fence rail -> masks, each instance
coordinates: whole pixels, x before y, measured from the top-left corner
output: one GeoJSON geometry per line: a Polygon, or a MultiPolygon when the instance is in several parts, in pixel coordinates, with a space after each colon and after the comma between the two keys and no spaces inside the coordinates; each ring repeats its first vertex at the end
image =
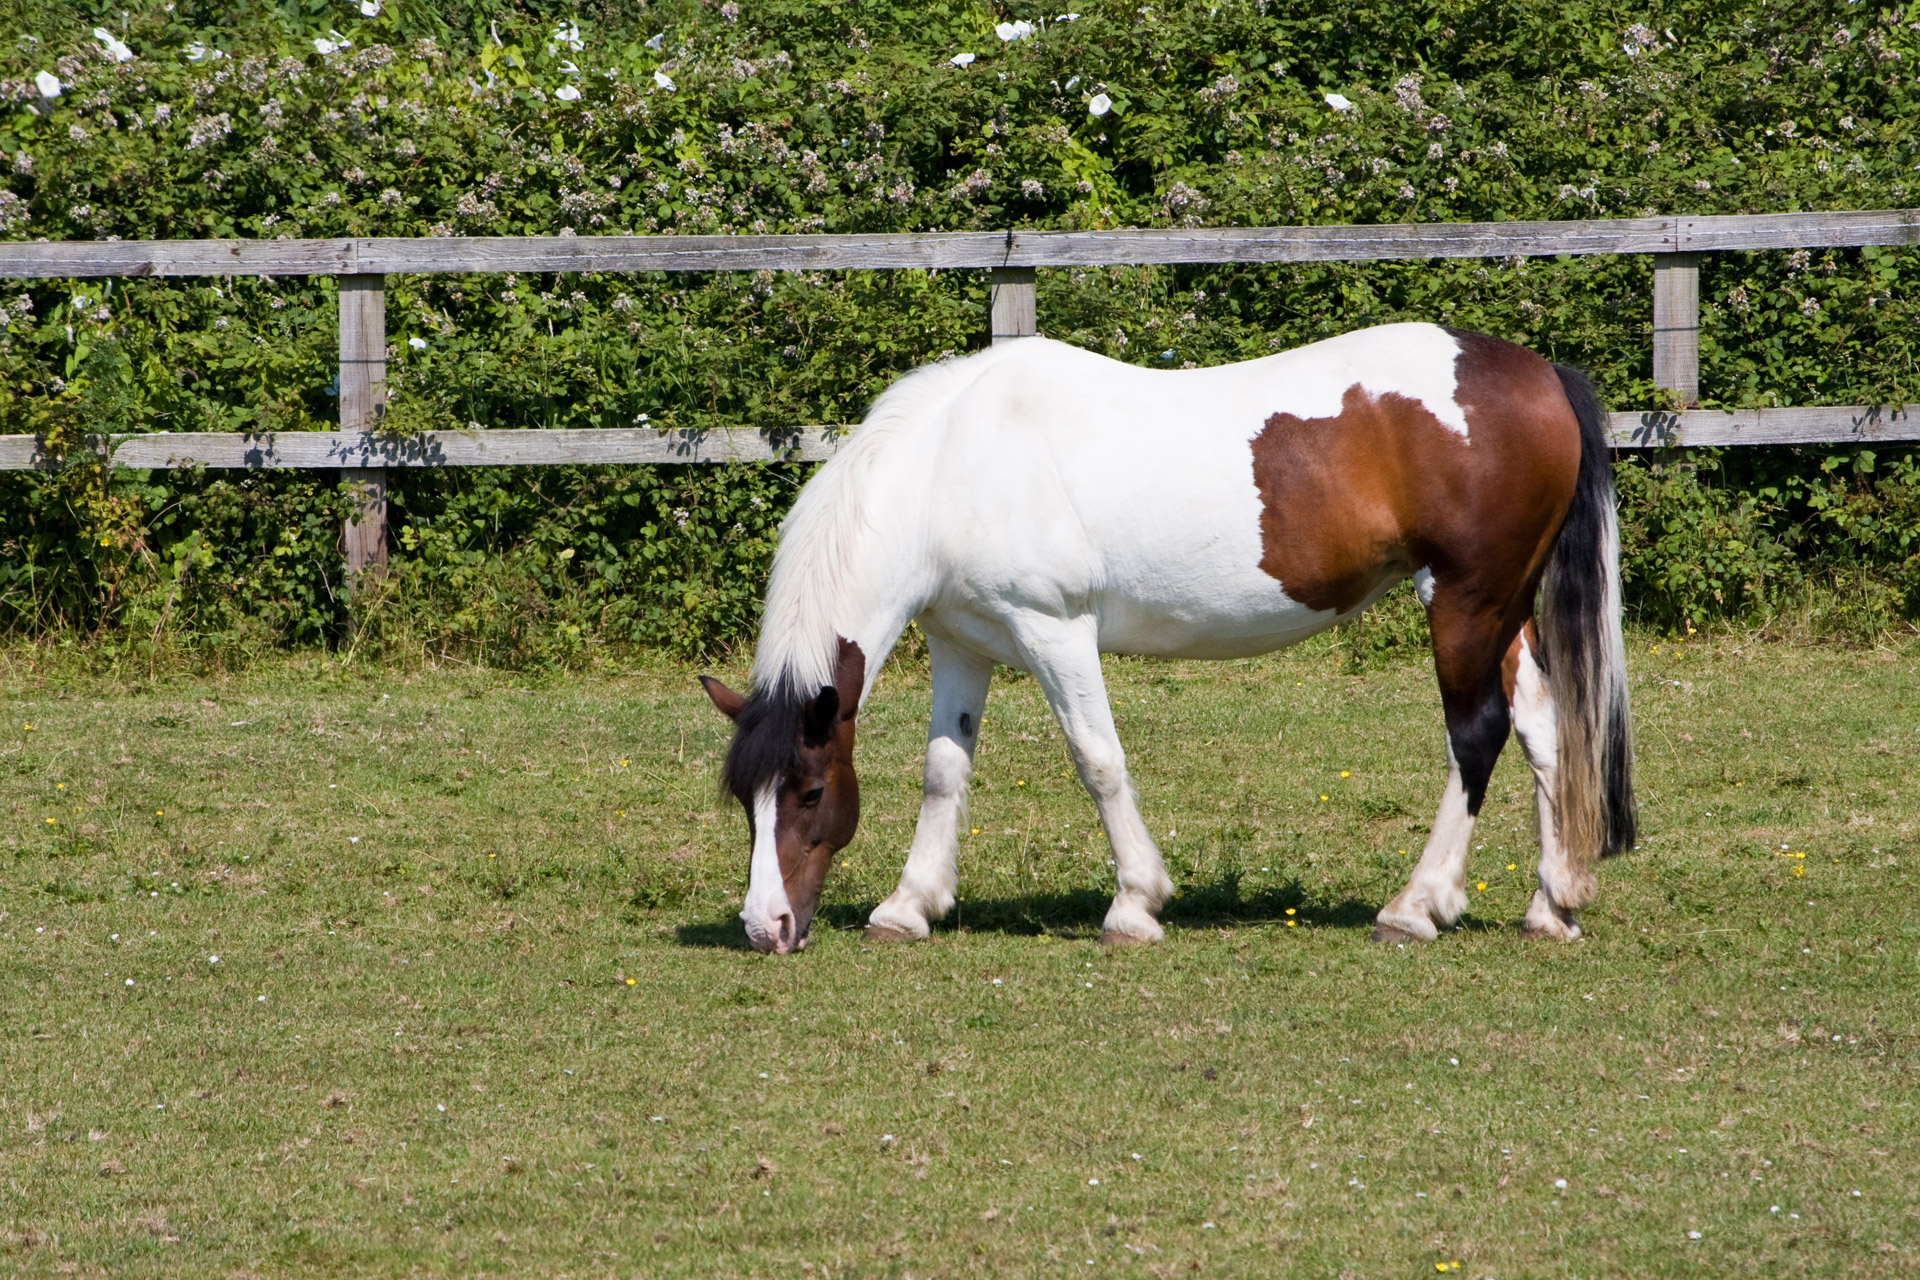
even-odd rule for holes
{"type": "MultiPolygon", "coordinates": [[[[385,474],[396,467],[814,460],[830,456],[845,432],[840,426],[660,432],[647,429],[443,432],[402,436],[380,430],[386,404],[384,278],[387,274],[896,269],[986,269],[992,273],[990,310],[993,342],[1037,333],[1036,267],[1413,260],[1608,254],[1653,254],[1653,381],[1688,405],[1698,399],[1698,267],[1706,252],[1920,245],[1920,209],[1510,223],[781,236],[595,236],[188,241],[0,242],[0,278],[336,275],[340,282],[340,431],[249,435],[149,434],[106,444],[114,464],[132,467],[337,468],[359,493],[355,511],[343,525],[343,544],[350,572],[385,563],[385,474]]],[[[1619,448],[1920,440],[1920,406],[1818,406],[1731,411],[1615,412],[1609,425],[1619,448]]],[[[0,471],[56,466],[32,436],[0,436],[0,471]]]]}
{"type": "Polygon", "coordinates": [[[309,275],[971,268],[1348,261],[1702,252],[1920,244],[1920,209],[1539,222],[1355,225],[1248,228],[743,236],[594,236],[181,241],[0,242],[0,278],[65,278],[103,276],[309,275]]]}
{"type": "MultiPolygon", "coordinates": [[[[248,470],[305,469],[405,469],[442,467],[824,461],[835,453],[850,426],[808,426],[763,431],[749,428],[657,430],[647,428],[453,431],[406,434],[366,431],[259,433],[148,433],[96,444],[119,467],[157,469],[184,467],[248,470]]],[[[1920,405],[1626,412],[1612,413],[1610,427],[1615,448],[1637,449],[1768,444],[1858,444],[1920,438],[1920,405]]],[[[0,436],[0,470],[54,469],[61,464],[32,436],[0,436]]],[[[1177,434],[1168,439],[1169,450],[1179,449],[1177,434]]]]}

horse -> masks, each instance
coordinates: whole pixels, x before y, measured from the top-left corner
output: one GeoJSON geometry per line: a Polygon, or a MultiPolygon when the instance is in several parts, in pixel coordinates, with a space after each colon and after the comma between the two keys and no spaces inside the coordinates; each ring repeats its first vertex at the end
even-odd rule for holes
{"type": "Polygon", "coordinates": [[[1465,858],[1492,770],[1511,730],[1534,774],[1540,857],[1524,935],[1572,940],[1595,893],[1594,859],[1632,847],[1636,827],[1610,446],[1596,393],[1582,374],[1497,337],[1418,322],[1368,328],[1260,359],[1205,369],[1150,371],[1037,336],[935,363],[898,379],[796,497],[776,545],[748,696],[701,676],[713,705],[734,724],[720,783],[747,811],[750,879],[740,919],[755,950],[784,954],[805,947],[832,856],[854,838],[860,807],[854,759],[857,713],[910,619],[926,635],[933,701],[918,823],[897,889],[870,913],[867,939],[920,940],[955,903],[958,837],[989,678],[997,663],[1031,672],[1045,695],[1109,838],[1118,887],[1100,935],[1109,944],[1161,940],[1157,914],[1174,889],[1136,802],[1102,678],[1102,653],[1225,660],[1275,651],[1342,623],[1410,576],[1428,618],[1445,727],[1448,775],[1427,844],[1405,887],[1377,913],[1375,939],[1429,942],[1466,909],[1465,858]]]}

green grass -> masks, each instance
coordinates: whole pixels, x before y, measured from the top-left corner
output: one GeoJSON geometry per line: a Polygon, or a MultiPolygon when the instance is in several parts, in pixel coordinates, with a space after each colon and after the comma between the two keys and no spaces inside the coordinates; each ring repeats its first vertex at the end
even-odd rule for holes
{"type": "Polygon", "coordinates": [[[998,678],[985,723],[957,920],[911,948],[865,947],[855,927],[893,884],[911,828],[928,691],[924,669],[893,663],[861,722],[866,818],[804,956],[772,960],[743,951],[744,818],[713,795],[723,724],[682,669],[536,679],[456,671],[385,673],[301,660],[239,676],[132,681],[44,673],[17,657],[0,711],[0,780],[9,819],[0,872],[0,1270],[34,1274],[1107,1275],[1462,1275],[1896,1275],[1920,1265],[1915,1106],[1920,917],[1913,908],[1920,679],[1914,653],[1698,642],[1634,644],[1643,847],[1606,865],[1581,944],[1526,944],[1516,934],[1533,856],[1528,779],[1511,748],[1495,778],[1471,863],[1472,909],[1459,930],[1422,949],[1370,945],[1370,916],[1404,879],[1444,780],[1436,696],[1424,662],[1393,660],[1356,675],[1333,642],[1253,663],[1108,666],[1145,811],[1181,887],[1163,946],[1106,953],[1094,941],[1111,887],[1104,845],[1031,680],[998,678]]]}

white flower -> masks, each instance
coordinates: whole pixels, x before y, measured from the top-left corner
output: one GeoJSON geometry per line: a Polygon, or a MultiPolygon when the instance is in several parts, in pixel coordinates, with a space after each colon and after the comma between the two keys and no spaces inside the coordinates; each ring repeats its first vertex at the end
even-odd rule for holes
{"type": "Polygon", "coordinates": [[[105,52],[116,62],[126,62],[135,57],[129,46],[116,38],[104,27],[94,27],[91,33],[94,39],[100,42],[105,52]]]}
{"type": "Polygon", "coordinates": [[[359,9],[363,17],[372,18],[379,16],[382,7],[381,0],[360,0],[359,9]]]}
{"type": "Polygon", "coordinates": [[[51,73],[43,70],[34,76],[34,82],[41,96],[46,99],[57,98],[62,92],[63,87],[58,77],[51,73]]]}
{"type": "Polygon", "coordinates": [[[564,60],[558,64],[558,68],[564,73],[571,76],[578,75],[579,71],[577,65],[570,61],[564,60]]]}
{"type": "Polygon", "coordinates": [[[1561,1178],[1555,1180],[1553,1184],[1556,1189],[1565,1190],[1568,1186],[1567,1179],[1561,1178]]]}
{"type": "Polygon", "coordinates": [[[1034,27],[1023,19],[1011,22],[1003,22],[996,25],[995,30],[997,36],[1004,42],[1013,42],[1027,38],[1034,33],[1034,27]]]}
{"type": "Polygon", "coordinates": [[[975,60],[975,54],[963,52],[953,56],[949,61],[950,65],[961,68],[971,65],[975,60]]]}
{"type": "Polygon", "coordinates": [[[1077,21],[1081,15],[1077,13],[1067,13],[1058,16],[1057,20],[1067,22],[1077,21]]]}
{"type": "Polygon", "coordinates": [[[330,56],[335,53],[351,47],[352,42],[336,30],[330,29],[327,37],[314,39],[313,44],[317,52],[324,56],[330,56]]]}
{"type": "Polygon", "coordinates": [[[650,38],[644,43],[644,47],[651,50],[660,51],[665,32],[663,31],[650,38]]]}
{"type": "Polygon", "coordinates": [[[209,955],[209,962],[213,964],[218,964],[220,959],[218,955],[209,955]]]}
{"type": "Polygon", "coordinates": [[[358,844],[361,838],[357,836],[349,837],[350,844],[358,844]]]}
{"type": "Polygon", "coordinates": [[[656,70],[653,77],[656,86],[667,91],[672,91],[676,88],[674,82],[664,71],[656,70]]]}
{"type": "Polygon", "coordinates": [[[413,337],[408,340],[411,348],[415,350],[425,350],[428,345],[427,341],[423,338],[419,337],[413,337]]]}
{"type": "Polygon", "coordinates": [[[554,96],[559,100],[569,102],[575,101],[581,98],[581,91],[573,85],[565,85],[555,91],[554,96]]]}
{"type": "Polygon", "coordinates": [[[576,21],[569,20],[556,28],[551,37],[553,42],[564,46],[576,52],[584,49],[584,41],[576,21]]]}
{"type": "Polygon", "coordinates": [[[1325,103],[1334,110],[1344,112],[1352,109],[1354,105],[1351,100],[1338,93],[1327,93],[1324,98],[1325,103]]]}
{"type": "Polygon", "coordinates": [[[1107,94],[1101,93],[1096,95],[1089,101],[1088,106],[1089,113],[1096,117],[1101,117],[1108,113],[1112,106],[1112,100],[1107,94]]]}

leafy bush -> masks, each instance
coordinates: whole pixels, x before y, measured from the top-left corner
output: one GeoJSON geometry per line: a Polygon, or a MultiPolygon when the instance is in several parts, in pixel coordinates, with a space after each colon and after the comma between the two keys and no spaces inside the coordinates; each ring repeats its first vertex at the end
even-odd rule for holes
{"type": "MultiPolygon", "coordinates": [[[[0,159],[0,237],[19,239],[785,232],[1535,219],[1883,206],[1910,201],[1920,35],[1902,7],[1675,0],[1625,23],[1601,5],[1098,3],[1072,22],[1017,4],[670,0],[652,5],[387,1],[370,17],[348,0],[114,6],[94,0],[0,0],[0,159]]],[[[395,473],[394,571],[377,591],[346,601],[334,533],[343,501],[330,476],[130,475],[77,463],[62,473],[0,476],[0,599],[15,635],[84,634],[111,653],[160,641],[231,651],[355,637],[354,643],[518,662],[581,661],[609,643],[705,650],[749,634],[775,525],[803,471],[747,467],[395,473]]],[[[788,425],[850,421],[899,372],[984,340],[986,288],[978,272],[391,277],[387,286],[395,428],[788,425]]],[[[1615,405],[1653,405],[1646,258],[1083,269],[1041,273],[1043,330],[1134,363],[1179,367],[1247,358],[1367,324],[1421,317],[1495,332],[1591,370],[1615,405]]],[[[334,282],[326,278],[144,279],[21,282],[0,323],[0,418],[69,448],[88,432],[317,429],[336,419],[334,282]]],[[[1860,634],[1916,618],[1914,453],[1744,449],[1622,465],[1631,601],[1649,623],[1801,615],[1818,628],[1860,634]]],[[[1916,401],[1913,250],[1716,255],[1703,269],[1702,395],[1736,405],[1916,401]]]]}

